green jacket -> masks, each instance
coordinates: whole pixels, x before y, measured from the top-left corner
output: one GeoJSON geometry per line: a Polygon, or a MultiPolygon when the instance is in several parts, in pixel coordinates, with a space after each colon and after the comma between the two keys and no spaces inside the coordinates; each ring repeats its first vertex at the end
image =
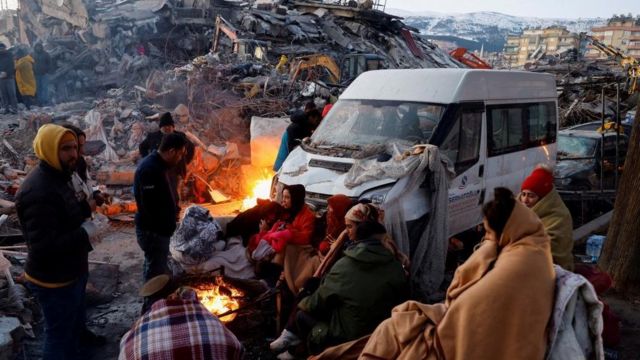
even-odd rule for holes
{"type": "Polygon", "coordinates": [[[346,250],[344,256],[336,262],[315,292],[301,301],[298,306],[319,320],[320,324],[313,329],[309,341],[319,345],[327,340],[333,342],[349,341],[371,333],[379,323],[390,317],[392,308],[406,300],[408,293],[408,282],[400,262],[377,240],[368,240],[359,242],[351,248],[346,250]]]}
{"type": "Polygon", "coordinates": [[[573,256],[572,252],[574,243],[572,234],[573,228],[572,218],[570,213],[555,188],[531,208],[541,220],[548,235],[551,241],[551,250],[554,263],[569,271],[573,271],[573,256]]]}

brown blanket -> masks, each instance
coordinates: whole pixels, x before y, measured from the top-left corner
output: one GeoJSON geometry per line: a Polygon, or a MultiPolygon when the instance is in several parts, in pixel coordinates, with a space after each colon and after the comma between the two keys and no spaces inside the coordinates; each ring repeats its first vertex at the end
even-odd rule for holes
{"type": "MultiPolygon", "coordinates": [[[[427,305],[409,301],[394,308],[391,317],[383,322],[369,338],[359,357],[367,359],[543,359],[546,348],[546,327],[552,312],[555,278],[550,249],[550,242],[538,217],[523,205],[517,202],[500,239],[487,238],[474,254],[458,269],[448,290],[445,304],[427,305]]],[[[367,338],[328,349],[314,359],[351,359],[367,338]]]]}

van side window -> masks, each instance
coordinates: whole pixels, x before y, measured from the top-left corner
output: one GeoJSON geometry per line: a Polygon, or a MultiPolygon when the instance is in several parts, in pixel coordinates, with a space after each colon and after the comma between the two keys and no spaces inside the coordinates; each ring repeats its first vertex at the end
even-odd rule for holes
{"type": "Polygon", "coordinates": [[[456,121],[440,147],[440,149],[455,165],[455,170],[457,174],[464,172],[476,163],[479,158],[482,122],[482,110],[461,109],[456,116],[456,121]]]}
{"type": "Polygon", "coordinates": [[[495,156],[524,150],[528,148],[536,147],[555,142],[557,123],[555,106],[553,102],[540,103],[497,105],[487,106],[488,131],[488,156],[495,156]]]}
{"type": "Polygon", "coordinates": [[[535,104],[530,104],[525,107],[525,113],[528,123],[529,139],[533,146],[545,145],[554,141],[556,136],[556,117],[555,106],[551,103],[537,103],[535,104]]]}

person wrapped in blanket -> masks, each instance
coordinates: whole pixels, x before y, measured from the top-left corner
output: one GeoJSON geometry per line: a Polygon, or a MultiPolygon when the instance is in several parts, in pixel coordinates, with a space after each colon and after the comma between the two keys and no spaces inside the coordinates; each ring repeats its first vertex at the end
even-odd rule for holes
{"type": "Polygon", "coordinates": [[[370,336],[327,349],[321,354],[311,359],[544,359],[547,348],[549,320],[553,311],[556,278],[552,260],[549,237],[537,215],[524,205],[516,201],[511,191],[505,188],[495,188],[494,199],[483,206],[485,238],[470,258],[457,269],[447,292],[445,302],[437,304],[425,304],[414,301],[408,301],[394,308],[390,317],[380,324],[370,336]]]}
{"type": "MultiPolygon", "coordinates": [[[[344,251],[344,255],[331,266],[315,291],[302,299],[290,317],[287,325],[279,338],[270,344],[271,350],[279,354],[278,359],[288,359],[293,357],[289,350],[306,340],[310,353],[319,352],[328,346],[356,339],[371,332],[382,321],[389,316],[391,309],[405,300],[408,295],[408,280],[398,251],[391,251],[385,242],[390,240],[383,225],[379,222],[378,213],[374,205],[368,204],[359,204],[350,209],[346,216],[346,232],[352,243],[344,251]]],[[[345,244],[336,242],[333,246],[342,246],[345,244]]]]}
{"type": "Polygon", "coordinates": [[[119,360],[161,359],[166,360],[212,359],[242,359],[244,352],[242,345],[231,331],[226,328],[217,317],[208,311],[200,302],[194,289],[182,286],[167,298],[157,301],[152,305],[150,310],[135,322],[130,330],[121,338],[119,360]]]}
{"type": "Polygon", "coordinates": [[[253,260],[260,261],[271,258],[275,253],[282,253],[287,244],[304,245],[310,244],[314,229],[315,221],[315,214],[305,203],[305,198],[306,192],[303,185],[289,185],[284,188],[282,198],[281,204],[285,211],[285,213],[281,220],[277,221],[269,228],[266,221],[261,221],[260,232],[250,240],[249,248],[256,248],[250,255],[253,260]]]}

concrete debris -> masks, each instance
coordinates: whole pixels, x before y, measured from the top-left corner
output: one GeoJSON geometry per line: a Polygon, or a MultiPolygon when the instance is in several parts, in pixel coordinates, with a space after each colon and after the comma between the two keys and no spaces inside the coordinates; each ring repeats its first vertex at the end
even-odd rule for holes
{"type": "Polygon", "coordinates": [[[529,71],[551,73],[556,76],[559,91],[558,104],[561,127],[566,127],[592,121],[601,120],[603,116],[603,102],[602,95],[604,89],[604,116],[607,121],[615,121],[617,117],[622,121],[627,117],[627,112],[634,109],[638,101],[638,93],[630,96],[626,90],[627,84],[627,76],[623,68],[615,62],[603,60],[578,60],[576,53],[568,52],[557,56],[544,56],[535,62],[526,66],[529,71]],[[616,84],[621,84],[618,92],[616,84]]]}

